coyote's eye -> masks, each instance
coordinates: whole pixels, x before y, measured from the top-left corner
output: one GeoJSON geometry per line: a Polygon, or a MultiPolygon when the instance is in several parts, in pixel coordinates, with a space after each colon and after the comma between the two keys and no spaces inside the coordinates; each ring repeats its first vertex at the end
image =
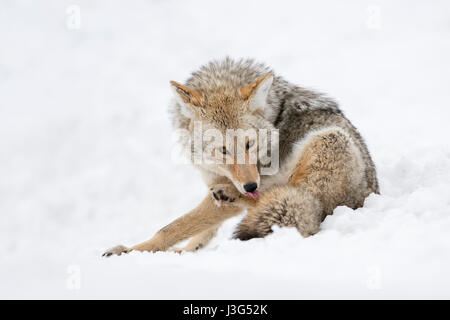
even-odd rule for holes
{"type": "Polygon", "coordinates": [[[246,145],[246,150],[248,150],[253,146],[255,141],[253,140],[249,140],[246,145]]]}
{"type": "Polygon", "coordinates": [[[227,147],[223,147],[219,150],[221,150],[222,154],[226,155],[229,154],[229,153],[226,148],[227,147]]]}

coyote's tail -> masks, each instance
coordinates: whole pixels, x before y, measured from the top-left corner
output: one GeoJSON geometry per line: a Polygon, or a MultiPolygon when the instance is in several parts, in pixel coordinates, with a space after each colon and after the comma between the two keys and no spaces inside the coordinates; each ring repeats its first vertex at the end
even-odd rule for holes
{"type": "Polygon", "coordinates": [[[319,231],[319,227],[324,215],[324,209],[319,199],[311,192],[306,189],[287,185],[289,186],[278,187],[274,188],[262,195],[256,207],[252,208],[237,228],[233,237],[242,240],[248,240],[252,238],[256,238],[263,237],[272,232],[272,225],[296,227],[303,237],[307,237],[316,233],[319,231]]]}

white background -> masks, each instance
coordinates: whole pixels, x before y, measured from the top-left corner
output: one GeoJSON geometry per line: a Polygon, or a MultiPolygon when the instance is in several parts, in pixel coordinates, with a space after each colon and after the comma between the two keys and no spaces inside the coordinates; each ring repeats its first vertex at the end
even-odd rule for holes
{"type": "Polygon", "coordinates": [[[450,2],[444,1],[296,1],[10,1],[0,0],[0,298],[412,298],[450,298],[450,53],[450,2]],[[106,259],[100,257],[104,249],[119,244],[131,245],[149,238],[157,230],[196,205],[208,191],[192,167],[171,162],[171,128],[166,106],[170,99],[169,80],[183,81],[200,65],[223,56],[252,57],[266,63],[291,82],[328,93],[340,102],[343,110],[365,137],[378,169],[382,195],[369,197],[363,209],[336,208],[335,214],[326,219],[319,234],[304,240],[295,229],[277,229],[270,237],[243,242],[229,239],[241,216],[227,222],[211,245],[196,254],[138,253],[106,259]],[[80,10],[81,24],[77,26],[76,9],[80,10]]]}

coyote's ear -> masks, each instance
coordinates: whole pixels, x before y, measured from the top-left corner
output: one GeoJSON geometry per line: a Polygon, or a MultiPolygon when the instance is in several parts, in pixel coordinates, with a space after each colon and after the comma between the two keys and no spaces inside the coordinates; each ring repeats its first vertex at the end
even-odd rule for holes
{"type": "Polygon", "coordinates": [[[170,81],[171,86],[174,92],[175,97],[180,104],[182,108],[181,110],[184,115],[188,117],[192,118],[194,114],[194,108],[202,106],[202,102],[203,94],[193,89],[188,87],[189,86],[182,85],[174,81],[170,81]]]}
{"type": "Polygon", "coordinates": [[[252,112],[263,109],[266,103],[267,96],[273,80],[273,75],[274,74],[270,73],[258,78],[252,83],[248,85],[241,88],[240,93],[243,98],[250,101],[250,107],[252,112]]]}

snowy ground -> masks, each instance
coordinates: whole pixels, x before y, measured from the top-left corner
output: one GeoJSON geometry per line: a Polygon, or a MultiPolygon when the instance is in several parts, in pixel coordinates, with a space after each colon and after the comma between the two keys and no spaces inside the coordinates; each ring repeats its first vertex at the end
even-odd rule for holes
{"type": "Polygon", "coordinates": [[[309,1],[307,5],[284,1],[184,1],[0,1],[0,203],[0,298],[421,298],[450,298],[450,91],[450,3],[446,1],[345,1],[309,1]],[[268,238],[242,242],[229,239],[239,217],[227,222],[211,245],[197,254],[137,253],[103,260],[100,256],[104,249],[117,244],[132,244],[146,239],[163,226],[197,204],[207,191],[195,169],[171,162],[170,124],[166,109],[170,97],[169,80],[182,81],[201,64],[228,54],[234,57],[253,57],[265,62],[290,81],[324,91],[338,99],[346,113],[366,138],[379,172],[382,195],[369,197],[364,208],[354,211],[340,206],[324,223],[320,233],[305,240],[293,229],[278,229],[268,238]],[[81,11],[81,26],[76,28],[76,9],[81,11]]]}

